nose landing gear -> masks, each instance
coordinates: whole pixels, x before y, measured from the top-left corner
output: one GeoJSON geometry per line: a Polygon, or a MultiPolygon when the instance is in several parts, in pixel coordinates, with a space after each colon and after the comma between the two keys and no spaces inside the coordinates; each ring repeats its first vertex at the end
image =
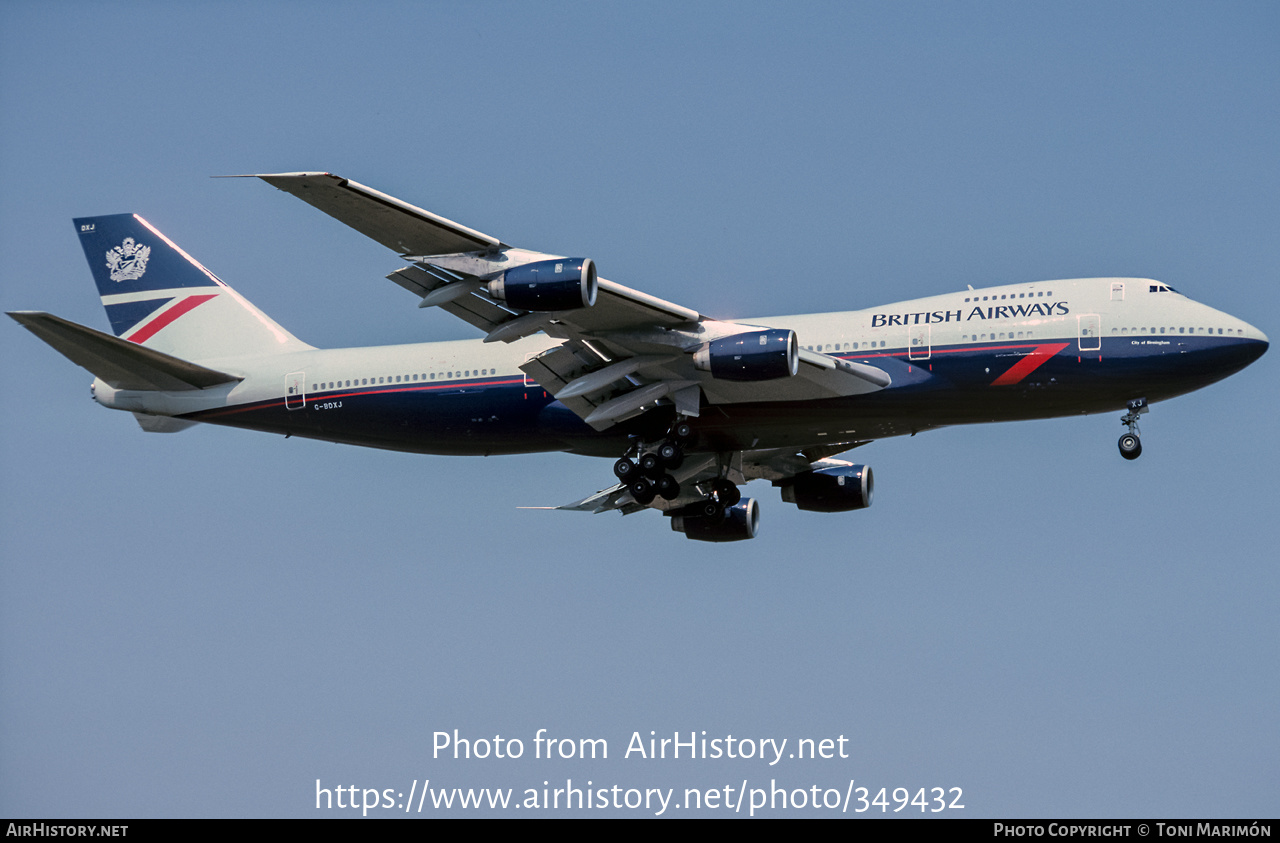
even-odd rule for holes
{"type": "Polygon", "coordinates": [[[1128,460],[1135,460],[1143,453],[1137,421],[1140,415],[1149,412],[1149,407],[1145,397],[1127,402],[1128,411],[1121,419],[1122,424],[1126,426],[1127,432],[1120,437],[1118,445],[1122,457],[1128,460]]]}

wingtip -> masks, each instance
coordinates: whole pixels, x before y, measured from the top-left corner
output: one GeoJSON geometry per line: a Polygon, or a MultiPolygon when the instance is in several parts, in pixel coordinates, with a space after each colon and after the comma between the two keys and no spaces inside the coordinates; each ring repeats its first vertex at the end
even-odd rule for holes
{"type": "Polygon", "coordinates": [[[25,325],[41,317],[49,315],[45,312],[39,311],[5,311],[6,315],[13,319],[21,324],[25,325]]]}

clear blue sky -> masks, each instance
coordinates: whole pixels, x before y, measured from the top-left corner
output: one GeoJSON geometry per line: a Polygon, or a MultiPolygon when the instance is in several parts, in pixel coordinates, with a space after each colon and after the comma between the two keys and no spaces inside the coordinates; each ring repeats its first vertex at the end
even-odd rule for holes
{"type": "MultiPolygon", "coordinates": [[[[762,485],[762,537],[723,547],[684,541],[660,517],[531,512],[516,506],[572,501],[610,482],[609,463],[564,455],[471,459],[402,455],[209,427],[161,437],[89,401],[89,377],[14,324],[0,325],[4,431],[0,470],[0,816],[313,816],[315,783],[406,791],[414,778],[440,786],[540,788],[543,781],[630,787],[806,786],[963,787],[966,816],[1274,816],[1280,812],[1280,641],[1276,542],[1277,352],[1225,382],[1152,409],[1136,464],[1117,455],[1118,415],[943,430],[862,448],[879,481],[873,509],[840,515],[799,513],[762,485]],[[623,760],[632,731],[760,738],[848,737],[849,758],[798,762],[623,760]],[[530,750],[520,761],[432,760],[432,732],[457,728],[463,735],[519,737],[530,750]],[[531,740],[542,727],[558,736],[607,738],[608,762],[534,761],[531,740]]],[[[983,284],[1101,275],[1158,277],[1197,299],[1280,335],[1280,8],[1273,3],[601,4],[6,3],[0,7],[0,304],[107,327],[70,218],[137,211],[308,343],[339,347],[475,336],[383,279],[399,258],[258,181],[208,179],[226,173],[329,169],[529,249],[594,257],[604,276],[721,317],[852,309],[983,284]]]]}

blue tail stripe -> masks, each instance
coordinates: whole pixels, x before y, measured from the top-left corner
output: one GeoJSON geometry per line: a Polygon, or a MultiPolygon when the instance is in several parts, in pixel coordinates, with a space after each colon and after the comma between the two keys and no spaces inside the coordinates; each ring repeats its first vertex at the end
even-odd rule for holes
{"type": "Polygon", "coordinates": [[[114,332],[117,336],[121,336],[148,316],[173,300],[173,297],[162,298],[111,304],[106,305],[107,314],[114,332]]]}
{"type": "Polygon", "coordinates": [[[133,213],[74,219],[75,225],[100,294],[104,296],[178,288],[216,286],[215,282],[199,267],[147,227],[133,213]]]}

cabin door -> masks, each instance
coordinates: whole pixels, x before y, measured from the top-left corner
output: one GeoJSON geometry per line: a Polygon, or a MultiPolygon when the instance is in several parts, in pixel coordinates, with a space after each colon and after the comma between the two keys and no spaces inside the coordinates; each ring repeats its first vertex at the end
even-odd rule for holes
{"type": "Polygon", "coordinates": [[[285,405],[287,409],[294,410],[302,408],[305,404],[305,372],[296,372],[286,375],[285,394],[285,405]]]}
{"type": "Polygon", "coordinates": [[[1079,322],[1078,345],[1080,351],[1096,351],[1100,350],[1101,335],[1100,316],[1096,314],[1086,314],[1078,317],[1079,322]]]}
{"type": "Polygon", "coordinates": [[[909,337],[909,360],[921,360],[928,359],[931,355],[931,326],[927,325],[912,326],[909,337]]]}

